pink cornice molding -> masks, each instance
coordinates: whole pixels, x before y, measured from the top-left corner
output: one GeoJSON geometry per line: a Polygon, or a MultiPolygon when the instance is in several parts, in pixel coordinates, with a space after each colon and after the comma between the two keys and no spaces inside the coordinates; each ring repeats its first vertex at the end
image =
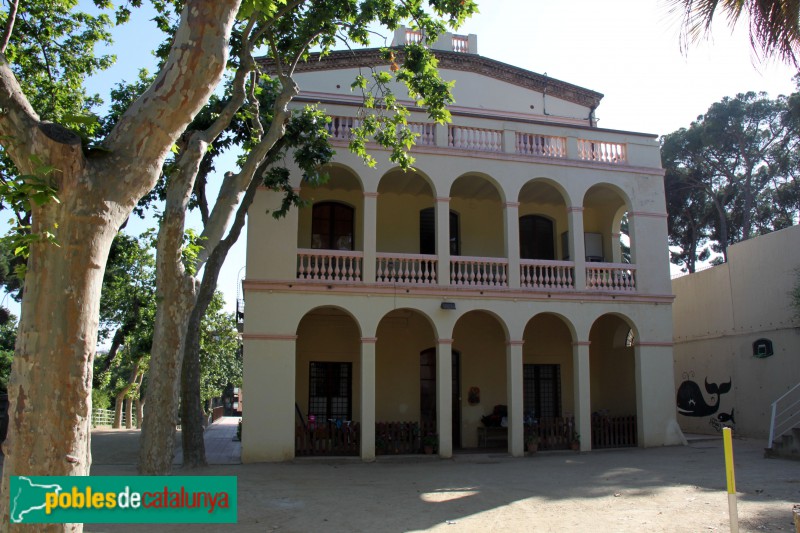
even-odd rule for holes
{"type": "Polygon", "coordinates": [[[583,213],[584,209],[582,206],[573,206],[567,208],[567,213],[583,213]]]}
{"type": "Polygon", "coordinates": [[[299,337],[297,335],[283,334],[265,334],[249,333],[245,333],[241,336],[243,340],[269,340],[292,341],[296,341],[299,337]]]}
{"type": "Polygon", "coordinates": [[[511,340],[507,342],[508,347],[509,346],[523,346],[525,342],[524,340],[511,340]]]}
{"type": "Polygon", "coordinates": [[[375,344],[377,341],[377,337],[362,337],[360,341],[364,344],[375,344]]]}
{"type": "Polygon", "coordinates": [[[572,342],[573,346],[590,346],[591,342],[589,341],[579,341],[575,342],[572,342]]]}
{"type": "Polygon", "coordinates": [[[450,202],[451,198],[449,197],[437,197],[435,198],[436,202],[442,202],[440,203],[450,202]]]}
{"type": "Polygon", "coordinates": [[[366,192],[366,190],[363,194],[364,197],[367,198],[376,198],[380,195],[379,194],[378,192],[366,192]]]}
{"type": "Polygon", "coordinates": [[[438,344],[447,345],[451,345],[454,343],[454,339],[439,339],[437,340],[438,344]]]}
{"type": "Polygon", "coordinates": [[[671,342],[643,342],[645,341],[638,342],[634,341],[634,346],[650,347],[673,347],[675,343],[671,342]]]}
{"type": "Polygon", "coordinates": [[[520,204],[521,206],[520,202],[505,202],[505,207],[510,208],[519,208],[520,204]]]}
{"type": "Polygon", "coordinates": [[[663,218],[665,219],[669,217],[666,213],[650,212],[638,211],[634,211],[630,214],[635,217],[644,217],[659,218],[663,218]]]}

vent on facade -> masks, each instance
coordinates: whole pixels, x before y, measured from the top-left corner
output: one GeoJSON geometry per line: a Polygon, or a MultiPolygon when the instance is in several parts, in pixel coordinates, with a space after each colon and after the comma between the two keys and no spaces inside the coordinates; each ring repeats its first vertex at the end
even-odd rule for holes
{"type": "Polygon", "coordinates": [[[765,358],[773,355],[774,354],[772,341],[768,339],[763,338],[756,340],[753,344],[753,356],[757,358],[765,358]]]}

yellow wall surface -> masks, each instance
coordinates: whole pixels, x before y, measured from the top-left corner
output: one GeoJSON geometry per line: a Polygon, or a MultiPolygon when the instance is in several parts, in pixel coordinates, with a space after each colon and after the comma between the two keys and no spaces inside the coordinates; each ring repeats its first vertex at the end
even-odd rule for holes
{"type": "Polygon", "coordinates": [[[352,191],[348,190],[337,189],[302,187],[300,197],[311,202],[308,206],[299,209],[299,217],[297,241],[298,248],[311,248],[311,236],[313,204],[328,201],[337,201],[354,208],[355,212],[354,229],[355,237],[354,250],[363,250],[363,193],[359,190],[352,191]]]}
{"type": "Polygon", "coordinates": [[[505,257],[504,246],[505,234],[504,211],[500,201],[467,199],[456,197],[450,200],[450,209],[459,213],[460,231],[461,255],[468,256],[491,257],[505,257]]]}
{"type": "Polygon", "coordinates": [[[423,209],[435,207],[432,196],[414,196],[407,194],[398,194],[388,193],[379,195],[377,206],[377,251],[413,254],[420,254],[419,212],[423,209]]]}
{"type": "Polygon", "coordinates": [[[376,422],[420,421],[420,352],[435,346],[435,339],[429,323],[420,314],[401,310],[391,313],[382,319],[377,329],[376,360],[376,422]]]}

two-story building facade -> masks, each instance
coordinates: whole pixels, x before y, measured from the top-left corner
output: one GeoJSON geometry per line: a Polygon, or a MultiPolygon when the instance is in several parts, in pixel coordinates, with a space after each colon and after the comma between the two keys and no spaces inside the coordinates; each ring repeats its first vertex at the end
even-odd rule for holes
{"type": "MultiPolygon", "coordinates": [[[[412,112],[411,127],[420,134],[414,147],[415,171],[406,173],[391,165],[385,152],[373,150],[378,165],[370,169],[347,149],[350,128],[356,124],[361,101],[349,88],[360,68],[381,65],[377,50],[340,51],[298,67],[299,103],[318,102],[332,118],[329,130],[337,152],[327,184],[313,189],[295,178],[297,191],[309,204],[276,221],[268,212],[279,205],[281,194],[262,189],[249,209],[244,330],[244,388],[249,399],[243,417],[243,462],[276,461],[310,453],[354,453],[369,461],[377,454],[415,451],[424,435],[435,432],[439,456],[450,457],[454,450],[490,445],[493,436],[515,456],[523,455],[525,435],[538,432],[547,448],[558,448],[578,436],[581,450],[618,445],[655,446],[675,443],[671,301],[663,175],[656,136],[597,128],[593,115],[602,94],[476,55],[476,37],[447,35],[434,44],[442,77],[456,80],[450,125],[433,125],[420,110],[412,112]],[[496,412],[497,418],[501,429],[487,430],[483,418],[496,412]]],[[[396,33],[395,44],[420,37],[404,28],[396,33]]]]}

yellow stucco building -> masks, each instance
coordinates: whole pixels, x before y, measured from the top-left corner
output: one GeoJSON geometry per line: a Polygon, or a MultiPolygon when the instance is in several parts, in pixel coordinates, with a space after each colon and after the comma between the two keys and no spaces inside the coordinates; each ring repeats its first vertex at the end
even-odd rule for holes
{"type": "MultiPolygon", "coordinates": [[[[545,448],[560,448],[579,435],[580,450],[612,446],[654,446],[676,443],[671,304],[663,175],[656,136],[598,128],[593,116],[602,94],[477,55],[476,37],[447,34],[434,45],[443,78],[456,80],[451,125],[434,125],[416,110],[409,121],[418,133],[415,172],[403,172],[389,164],[386,154],[375,149],[376,168],[368,168],[347,150],[349,131],[356,123],[361,98],[349,90],[359,68],[381,64],[376,50],[344,51],[301,65],[295,77],[301,90],[297,103],[319,102],[332,118],[329,130],[337,152],[327,185],[310,189],[296,175],[295,186],[310,205],[276,221],[266,212],[278,205],[280,194],[261,189],[249,213],[245,290],[244,385],[248,399],[243,418],[243,462],[278,461],[312,453],[352,453],[370,461],[379,453],[416,452],[429,434],[435,433],[439,456],[448,457],[460,449],[499,445],[516,457],[524,453],[525,435],[538,434],[545,448]],[[619,242],[624,219],[628,222],[629,256],[619,242]],[[486,428],[481,419],[496,412],[495,427],[486,428]]],[[[403,28],[395,36],[395,44],[420,37],[403,28]]]]}

